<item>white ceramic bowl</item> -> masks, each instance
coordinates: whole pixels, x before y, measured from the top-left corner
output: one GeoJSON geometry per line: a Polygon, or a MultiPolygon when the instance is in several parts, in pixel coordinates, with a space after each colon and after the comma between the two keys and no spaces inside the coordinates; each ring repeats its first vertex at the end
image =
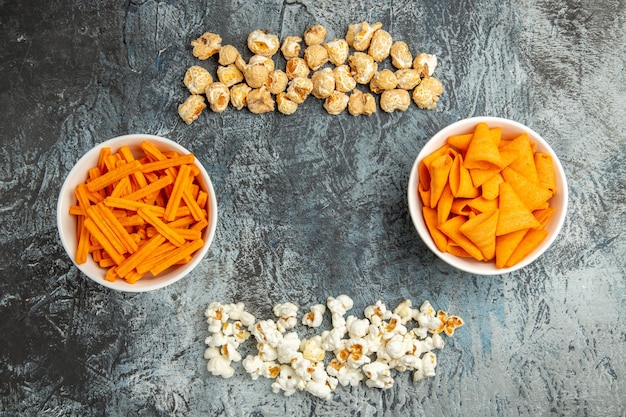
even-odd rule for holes
{"type": "Polygon", "coordinates": [[[97,165],[98,157],[103,147],[110,147],[112,152],[116,152],[120,147],[127,145],[134,152],[139,153],[141,141],[147,140],[154,144],[160,151],[176,151],[182,154],[189,154],[190,152],[172,140],[152,135],[132,134],[117,137],[106,141],[98,145],[89,151],[77,162],[68,175],[60,191],[57,207],[57,224],[61,241],[70,258],[84,274],[99,284],[112,289],[129,292],[143,292],[158,289],[177,282],[192,271],[206,254],[213,240],[217,224],[217,204],[213,187],[210,178],[205,169],[196,157],[195,163],[200,171],[200,186],[209,194],[209,223],[204,232],[204,246],[196,252],[190,262],[183,265],[172,267],[155,277],[148,274],[134,284],[130,284],[121,278],[112,283],[103,279],[106,270],[102,268],[88,256],[87,262],[79,265],[75,263],[77,223],[75,216],[69,214],[70,206],[76,204],[75,189],[78,184],[84,181],[88,170],[97,165]]]}
{"type": "Polygon", "coordinates": [[[543,254],[555,240],[563,225],[566,216],[568,201],[568,189],[564,170],[556,154],[545,140],[537,133],[520,123],[503,118],[493,117],[473,117],[456,122],[446,127],[437,133],[427,142],[419,153],[411,169],[408,186],[408,205],[413,224],[424,242],[437,256],[450,265],[460,270],[477,275],[495,275],[508,273],[522,268],[530,264],[543,254]],[[556,208],[555,212],[546,227],[548,235],[540,245],[524,259],[510,268],[496,268],[495,262],[483,262],[468,258],[463,258],[447,253],[441,252],[436,246],[425,224],[422,213],[422,203],[418,193],[419,176],[418,167],[421,160],[434,151],[443,146],[449,136],[463,134],[472,133],[478,122],[486,122],[490,128],[497,127],[502,127],[502,137],[511,139],[522,133],[527,133],[530,140],[535,142],[537,151],[545,152],[551,155],[554,164],[557,193],[550,201],[550,206],[556,208]]]}

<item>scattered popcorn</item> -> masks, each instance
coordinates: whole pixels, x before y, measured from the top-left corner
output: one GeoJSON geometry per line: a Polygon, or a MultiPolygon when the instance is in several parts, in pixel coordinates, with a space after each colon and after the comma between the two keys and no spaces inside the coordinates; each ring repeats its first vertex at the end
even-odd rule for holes
{"type": "Polygon", "coordinates": [[[191,42],[191,46],[193,47],[192,54],[196,57],[201,60],[205,60],[209,58],[220,51],[222,39],[220,35],[209,32],[205,32],[203,35],[196,39],[191,42]]]}
{"type": "Polygon", "coordinates": [[[328,53],[329,62],[336,66],[343,65],[346,61],[348,57],[349,53],[349,45],[345,39],[335,39],[328,42],[323,46],[327,49],[328,53]]]}
{"type": "Polygon", "coordinates": [[[319,45],[323,43],[325,39],[327,31],[324,26],[320,25],[314,25],[305,30],[304,35],[304,41],[307,46],[315,45],[319,45]]]}
{"type": "Polygon", "coordinates": [[[412,100],[419,109],[435,110],[444,87],[433,75],[437,65],[437,55],[422,52],[413,56],[406,42],[393,39],[390,33],[384,30],[380,22],[371,23],[364,21],[349,25],[345,37],[331,40],[325,43],[327,31],[323,25],[314,25],[307,28],[301,36],[286,36],[282,40],[264,30],[254,30],[248,34],[246,44],[253,56],[246,62],[234,45],[223,45],[220,35],[208,32],[191,41],[193,55],[202,61],[218,54],[218,64],[215,77],[199,65],[191,66],[185,73],[183,82],[191,95],[178,107],[179,116],[187,124],[194,123],[208,104],[212,112],[224,112],[230,103],[234,109],[241,110],[245,107],[254,114],[276,111],[286,115],[294,114],[309,95],[322,100],[324,109],[331,115],[340,115],[346,108],[352,116],[370,116],[377,111],[377,101],[373,95],[356,90],[357,84],[368,85],[373,93],[381,95],[379,103],[382,110],[388,112],[408,110],[412,100]],[[275,68],[274,55],[280,50],[286,61],[284,70],[275,68]],[[388,59],[396,70],[383,69],[379,72],[379,64],[388,59]],[[299,79],[296,93],[288,90],[288,81],[299,79]],[[209,88],[215,78],[229,90],[209,88]],[[412,96],[400,90],[412,91],[412,96]],[[302,55],[302,42],[306,47],[302,55]]]}
{"type": "Polygon", "coordinates": [[[281,333],[288,329],[295,327],[297,323],[297,316],[298,308],[294,303],[289,302],[282,304],[278,304],[273,308],[273,312],[276,317],[278,317],[277,327],[281,333]]]}
{"type": "Polygon", "coordinates": [[[380,100],[380,106],[383,111],[390,113],[396,111],[406,111],[411,103],[411,97],[408,91],[401,89],[393,89],[391,90],[386,90],[382,92],[380,100]]]}
{"type": "Polygon", "coordinates": [[[451,337],[455,329],[463,325],[462,319],[442,311],[437,312],[427,300],[418,308],[413,308],[411,300],[404,300],[391,311],[380,300],[364,309],[364,319],[351,315],[344,317],[353,306],[353,300],[344,294],[337,297],[328,297],[326,305],[314,304],[301,320],[301,324],[314,328],[321,326],[326,309],[331,314],[332,328],[312,337],[301,339],[296,331],[285,333],[287,328],[293,329],[298,322],[298,306],[289,302],[274,305],[273,312],[278,320],[256,320],[253,315],[245,311],[243,303],[227,304],[212,302],[205,312],[210,335],[205,339],[206,348],[204,354],[211,375],[229,378],[236,372],[232,364],[240,362],[252,379],[256,380],[261,376],[272,380],[271,391],[289,396],[298,391],[304,391],[323,399],[330,399],[337,386],[356,386],[363,382],[369,387],[387,389],[394,385],[393,372],[413,372],[413,381],[418,381],[435,375],[437,360],[434,352],[445,347],[441,332],[451,337]],[[252,335],[256,341],[257,353],[248,355],[243,359],[237,348],[252,335]],[[329,351],[333,356],[325,363],[329,351]]]}
{"type": "Polygon", "coordinates": [[[237,59],[240,55],[237,49],[232,45],[225,45],[220,48],[219,53],[218,64],[225,66],[235,63],[237,59]]]}
{"type": "Polygon", "coordinates": [[[183,82],[189,91],[192,95],[197,94],[204,94],[206,87],[214,81],[209,71],[202,67],[196,65],[191,67],[186,71],[183,82]]]}
{"type": "Polygon", "coordinates": [[[348,103],[348,110],[350,114],[354,116],[363,115],[369,116],[377,111],[376,102],[374,96],[368,93],[364,93],[357,89],[354,89],[350,95],[348,103]]]}
{"type": "Polygon", "coordinates": [[[178,112],[180,117],[186,124],[190,124],[198,118],[201,113],[206,107],[205,99],[204,96],[196,94],[192,94],[181,104],[178,107],[178,112]]]}
{"type": "Polygon", "coordinates": [[[390,50],[390,54],[393,66],[398,69],[408,69],[412,67],[413,57],[410,51],[408,46],[405,42],[401,41],[397,41],[392,44],[390,50]]]}
{"type": "Polygon", "coordinates": [[[221,112],[225,111],[230,101],[230,93],[229,89],[227,85],[221,82],[214,82],[207,86],[205,93],[211,109],[214,112],[221,112]]]}
{"type": "Polygon", "coordinates": [[[440,81],[434,77],[428,77],[423,79],[420,83],[414,90],[412,96],[414,102],[419,108],[431,110],[435,108],[439,100],[439,96],[443,93],[443,87],[440,81]]]}
{"type": "Polygon", "coordinates": [[[300,43],[302,42],[302,38],[295,36],[287,36],[283,41],[281,47],[281,51],[285,59],[288,60],[292,58],[299,57],[301,49],[300,43]]]}
{"type": "Polygon", "coordinates": [[[437,59],[436,55],[424,53],[419,53],[415,58],[412,64],[412,67],[420,72],[420,76],[423,78],[432,76],[437,66],[437,59]]]}
{"type": "Polygon", "coordinates": [[[323,315],[326,310],[326,306],[322,304],[317,304],[310,307],[310,312],[303,316],[302,323],[307,326],[315,328],[321,326],[323,319],[323,315]]]}
{"type": "Polygon", "coordinates": [[[393,43],[392,36],[386,31],[382,29],[379,29],[374,32],[368,49],[368,53],[375,61],[379,63],[383,61],[388,57],[390,53],[390,49],[393,43]]]}
{"type": "Polygon", "coordinates": [[[266,31],[258,30],[254,30],[249,35],[247,41],[248,47],[253,54],[260,55],[267,57],[271,57],[278,51],[280,44],[278,36],[270,34],[266,31]]]}

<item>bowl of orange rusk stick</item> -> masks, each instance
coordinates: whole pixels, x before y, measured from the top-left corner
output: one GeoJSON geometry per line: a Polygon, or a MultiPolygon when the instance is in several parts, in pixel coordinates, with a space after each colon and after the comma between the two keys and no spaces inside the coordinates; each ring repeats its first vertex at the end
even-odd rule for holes
{"type": "Polygon", "coordinates": [[[90,278],[103,286],[122,291],[135,292],[151,291],[175,283],[192,271],[205,256],[214,238],[217,222],[217,204],[214,191],[209,175],[193,154],[174,141],[154,135],[133,134],[116,137],[99,144],[84,155],[73,167],[62,186],[57,206],[57,223],[61,241],[68,254],[79,269],[90,278]]]}
{"type": "Polygon", "coordinates": [[[420,151],[411,169],[408,187],[408,204],[413,223],[423,241],[438,257],[455,268],[475,275],[495,275],[508,273],[525,267],[541,256],[553,243],[564,223],[568,202],[567,182],[563,168],[556,154],[545,140],[531,129],[515,121],[496,117],[474,117],[451,124],[434,135],[420,151]]]}

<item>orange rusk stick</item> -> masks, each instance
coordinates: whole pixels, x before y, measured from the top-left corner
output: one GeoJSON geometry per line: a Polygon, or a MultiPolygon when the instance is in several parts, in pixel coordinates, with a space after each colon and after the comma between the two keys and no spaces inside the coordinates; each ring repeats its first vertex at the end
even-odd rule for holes
{"type": "Polygon", "coordinates": [[[149,223],[156,228],[158,232],[175,245],[180,247],[185,243],[185,239],[160,219],[150,210],[143,208],[138,209],[138,213],[145,221],[149,223]]]}
{"type": "Polygon", "coordinates": [[[189,175],[191,171],[190,165],[182,165],[177,176],[169,199],[166,206],[165,211],[163,218],[168,221],[174,220],[176,213],[181,201],[183,193],[190,179],[189,175]]]}
{"type": "MultiPolygon", "coordinates": [[[[123,146],[118,151],[126,162],[130,162],[135,160],[134,156],[132,152],[128,146],[123,146]]],[[[133,177],[137,184],[140,188],[145,187],[148,183],[143,173],[139,171],[132,174],[133,177]]]]}
{"type": "Polygon", "coordinates": [[[129,175],[141,169],[142,165],[139,161],[134,160],[134,161],[119,166],[95,179],[86,184],[90,191],[96,191],[101,189],[116,182],[129,175]]]}
{"type": "Polygon", "coordinates": [[[90,238],[88,229],[84,225],[84,219],[79,222],[79,228],[80,232],[79,237],[75,258],[77,264],[82,264],[86,262],[89,251],[89,246],[90,248],[89,242],[90,238]]]}
{"type": "Polygon", "coordinates": [[[152,252],[152,256],[148,259],[141,263],[136,267],[137,272],[143,274],[147,273],[156,264],[169,256],[169,253],[178,248],[170,242],[165,242],[152,252]]]}
{"type": "Polygon", "coordinates": [[[172,183],[172,178],[166,175],[153,182],[123,197],[130,200],[138,200],[143,198],[160,190],[164,187],[172,183]]]}
{"type": "Polygon", "coordinates": [[[202,239],[199,239],[194,241],[189,242],[173,251],[168,257],[161,262],[154,266],[150,271],[155,276],[161,272],[162,272],[179,261],[189,256],[202,247],[204,243],[202,239]]]}
{"type": "Polygon", "coordinates": [[[98,228],[115,249],[119,253],[123,255],[127,251],[121,239],[115,232],[111,225],[107,221],[99,210],[97,206],[91,206],[87,211],[87,216],[96,224],[98,228]]]}
{"type": "MultiPolygon", "coordinates": [[[[104,251],[108,253],[113,260],[118,265],[123,262],[126,258],[116,250],[106,236],[102,232],[96,224],[91,218],[86,218],[84,222],[85,227],[89,230],[90,233],[99,244],[102,245],[104,251]]],[[[93,259],[98,263],[99,259],[97,260],[93,259]]]]}
{"type": "Polygon", "coordinates": [[[158,215],[163,215],[164,211],[163,207],[151,205],[135,201],[129,200],[125,198],[108,197],[104,199],[104,204],[108,206],[108,207],[124,209],[133,211],[137,211],[141,208],[143,208],[151,211],[158,215]]]}
{"type": "Polygon", "coordinates": [[[156,235],[149,240],[134,253],[123,262],[118,265],[116,269],[117,274],[121,277],[125,277],[130,272],[149,257],[151,256],[153,251],[163,243],[165,242],[165,238],[161,235],[156,235]]]}
{"type": "Polygon", "coordinates": [[[110,196],[115,197],[121,197],[131,192],[131,183],[128,177],[124,177],[116,184],[111,193],[110,196]]]}
{"type": "Polygon", "coordinates": [[[193,154],[188,154],[180,156],[170,159],[160,160],[152,162],[147,163],[142,165],[141,172],[146,173],[169,168],[182,165],[191,164],[193,163],[195,159],[193,154]]]}
{"type": "Polygon", "coordinates": [[[196,221],[199,221],[206,218],[204,210],[199,206],[196,200],[193,196],[190,187],[183,191],[183,199],[186,205],[189,209],[190,213],[196,221]]]}
{"type": "Polygon", "coordinates": [[[99,204],[95,206],[97,211],[101,214],[102,218],[106,221],[113,232],[118,236],[127,252],[131,253],[135,252],[138,248],[137,244],[131,237],[124,227],[111,211],[103,204],[99,204]]]}

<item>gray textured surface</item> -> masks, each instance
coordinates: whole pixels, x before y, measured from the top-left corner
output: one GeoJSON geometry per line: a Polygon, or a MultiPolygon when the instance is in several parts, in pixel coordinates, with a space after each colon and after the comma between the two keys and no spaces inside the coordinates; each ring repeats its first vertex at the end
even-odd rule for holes
{"type": "Polygon", "coordinates": [[[626,148],[626,6],[623,1],[399,1],[129,2],[52,1],[0,1],[0,252],[0,408],[3,415],[109,415],[392,416],[513,415],[626,416],[626,266],[625,212],[626,148]],[[545,256],[520,272],[496,277],[473,277],[450,269],[422,245],[410,222],[405,195],[409,168],[426,139],[445,125],[465,117],[482,114],[513,118],[543,134],[563,161],[570,185],[570,207],[564,230],[545,256]],[[79,274],[59,244],[55,223],[55,204],[60,185],[75,161],[90,147],[113,136],[144,132],[173,138],[195,153],[212,176],[221,212],[216,238],[201,266],[182,282],[156,292],[136,295],[107,291],[79,274]],[[343,36],[349,22],[379,20],[390,33],[416,49],[438,54],[445,91],[437,111],[418,110],[360,118],[327,115],[318,100],[309,99],[295,116],[256,115],[231,109],[223,114],[205,114],[189,127],[179,120],[175,107],[187,96],[181,81],[186,68],[194,63],[188,42],[208,29],[243,50],[246,35],[259,27],[282,36],[299,34],[312,23],[325,24],[331,37],[343,36]],[[269,319],[273,303],[292,301],[305,307],[343,293],[355,298],[355,313],[379,298],[392,306],[407,297],[461,315],[467,323],[439,354],[438,376],[416,384],[400,373],[392,390],[339,387],[330,403],[300,392],[289,398],[271,392],[269,380],[252,381],[239,365],[237,374],[228,381],[208,375],[202,354],[207,333],[202,312],[211,301],[243,301],[256,316],[269,319]]]}

